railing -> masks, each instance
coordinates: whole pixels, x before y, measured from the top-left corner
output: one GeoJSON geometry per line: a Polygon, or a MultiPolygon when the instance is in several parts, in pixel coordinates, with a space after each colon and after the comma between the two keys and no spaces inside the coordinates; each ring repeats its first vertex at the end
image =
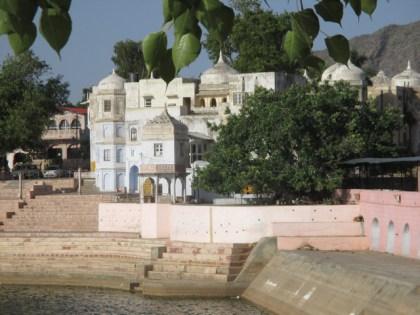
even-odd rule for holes
{"type": "Polygon", "coordinates": [[[42,135],[42,139],[45,140],[64,139],[68,140],[69,139],[80,139],[80,138],[83,134],[83,130],[79,129],[49,129],[42,135]]]}

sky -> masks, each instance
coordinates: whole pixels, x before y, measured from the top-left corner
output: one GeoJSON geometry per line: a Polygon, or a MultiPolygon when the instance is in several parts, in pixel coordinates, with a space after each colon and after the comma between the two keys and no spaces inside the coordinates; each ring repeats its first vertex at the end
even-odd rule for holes
{"type": "MultiPolygon", "coordinates": [[[[55,52],[51,49],[43,38],[39,34],[33,47],[34,52],[51,66],[53,74],[61,74],[70,85],[70,101],[75,103],[81,99],[83,88],[95,85],[103,78],[112,72],[113,66],[111,59],[114,44],[118,41],[127,39],[140,40],[149,33],[159,30],[163,22],[161,4],[161,0],[73,0],[70,12],[73,22],[73,30],[69,41],[62,51],[61,61],[55,52]]],[[[405,24],[420,20],[420,0],[378,0],[378,8],[372,18],[366,15],[362,15],[359,21],[350,8],[346,9],[342,25],[342,29],[334,23],[321,23],[321,30],[329,35],[341,33],[350,38],[359,35],[371,33],[389,24],[405,24]]],[[[200,73],[212,66],[204,49],[200,56],[193,64],[182,70],[181,76],[198,77],[200,73]]],[[[296,0],[268,0],[271,9],[276,12],[296,11],[296,0]]],[[[7,37],[3,36],[0,39],[0,63],[4,60],[6,56],[12,53],[9,47],[7,37]]],[[[316,42],[315,50],[326,48],[323,42],[325,36],[321,35],[316,42]]],[[[314,4],[315,0],[303,0],[304,5],[309,7],[314,4]]]]}

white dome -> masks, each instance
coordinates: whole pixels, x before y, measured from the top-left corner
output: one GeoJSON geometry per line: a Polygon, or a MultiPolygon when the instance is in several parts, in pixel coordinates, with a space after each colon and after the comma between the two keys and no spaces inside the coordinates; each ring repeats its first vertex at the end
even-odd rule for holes
{"type": "Polygon", "coordinates": [[[218,62],[211,68],[205,71],[201,76],[201,83],[204,84],[225,84],[229,82],[230,75],[234,75],[240,73],[228,65],[225,61],[221,52],[220,51],[220,56],[218,62]]]}
{"type": "Polygon", "coordinates": [[[384,71],[380,70],[376,76],[371,79],[373,86],[389,87],[391,82],[391,79],[387,76],[385,75],[384,71]]]}
{"type": "Polygon", "coordinates": [[[124,83],[127,81],[115,73],[115,70],[113,70],[112,74],[106,77],[99,82],[98,87],[99,89],[106,90],[120,90],[124,89],[124,83]]]}
{"type": "Polygon", "coordinates": [[[352,85],[363,85],[365,78],[365,74],[363,70],[356,66],[349,60],[347,65],[337,63],[331,66],[325,70],[322,76],[322,81],[330,81],[334,82],[339,81],[344,81],[348,82],[352,85]]]}
{"type": "Polygon", "coordinates": [[[411,65],[409,60],[408,62],[407,69],[402,72],[402,73],[395,75],[392,79],[392,85],[397,86],[420,87],[420,74],[417,72],[411,69],[411,65]]]}
{"type": "Polygon", "coordinates": [[[335,70],[341,65],[337,63],[335,63],[326,69],[323,73],[321,79],[323,81],[328,81],[332,80],[332,75],[335,70]]]}

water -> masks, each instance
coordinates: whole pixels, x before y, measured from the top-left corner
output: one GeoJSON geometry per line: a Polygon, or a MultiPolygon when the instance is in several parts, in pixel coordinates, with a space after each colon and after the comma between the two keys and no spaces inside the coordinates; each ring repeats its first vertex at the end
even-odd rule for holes
{"type": "Polygon", "coordinates": [[[102,289],[63,287],[9,286],[0,286],[0,315],[83,315],[87,314],[92,315],[161,315],[176,315],[180,314],[197,315],[260,315],[267,314],[242,300],[226,299],[195,300],[191,299],[154,299],[146,298],[138,294],[133,294],[126,292],[102,289]]]}

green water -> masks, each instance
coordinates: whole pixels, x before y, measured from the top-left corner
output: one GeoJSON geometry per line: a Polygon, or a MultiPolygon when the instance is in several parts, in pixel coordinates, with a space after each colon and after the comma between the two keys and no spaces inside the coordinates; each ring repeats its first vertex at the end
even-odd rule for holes
{"type": "Polygon", "coordinates": [[[209,300],[199,299],[154,299],[146,298],[138,294],[133,294],[126,292],[101,289],[65,287],[5,286],[0,286],[0,315],[57,315],[68,314],[83,315],[87,314],[92,315],[138,315],[176,315],[180,314],[203,315],[258,315],[267,314],[242,300],[230,299],[213,299],[209,300]]]}

